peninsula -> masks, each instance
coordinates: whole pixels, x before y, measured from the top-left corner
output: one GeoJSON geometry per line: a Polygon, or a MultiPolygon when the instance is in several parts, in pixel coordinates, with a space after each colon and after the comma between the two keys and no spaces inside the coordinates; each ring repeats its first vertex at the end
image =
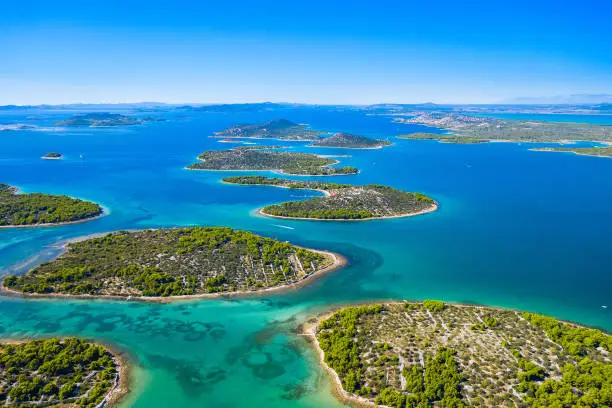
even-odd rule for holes
{"type": "Polygon", "coordinates": [[[63,157],[60,153],[56,152],[49,152],[41,157],[42,159],[49,160],[58,160],[62,158],[63,157]]]}
{"type": "Polygon", "coordinates": [[[177,296],[203,296],[217,294],[242,293],[292,286],[312,277],[337,268],[341,265],[341,257],[331,253],[306,249],[248,232],[219,227],[196,227],[188,228],[146,230],[131,232],[116,232],[100,237],[68,244],[67,251],[51,262],[41,264],[22,276],[8,275],[2,284],[11,291],[26,294],[61,295],[78,295],[155,298],[177,296]]]}
{"type": "Polygon", "coordinates": [[[395,117],[394,122],[410,124],[418,124],[435,127],[447,130],[458,138],[467,137],[482,140],[514,141],[521,142],[557,142],[569,140],[578,140],[608,142],[612,142],[612,126],[563,122],[547,122],[528,120],[512,120],[490,117],[466,115],[461,113],[430,111],[411,112],[409,118],[395,117]]]}
{"type": "Polygon", "coordinates": [[[165,119],[152,117],[142,117],[142,118],[113,113],[100,112],[96,113],[79,114],[67,119],[56,122],[55,125],[59,126],[82,127],[111,127],[122,126],[137,125],[149,122],[154,122],[165,121],[165,119]]]}
{"type": "Polygon", "coordinates": [[[401,139],[420,140],[431,140],[438,141],[442,143],[467,144],[472,144],[487,143],[488,140],[481,139],[473,137],[463,136],[453,136],[445,134],[441,134],[421,132],[415,133],[396,136],[401,139]]]}
{"type": "Polygon", "coordinates": [[[546,148],[534,148],[530,150],[535,151],[560,152],[572,153],[580,155],[600,157],[612,157],[612,147],[582,147],[584,148],[576,147],[548,147],[546,148]]]}
{"type": "Polygon", "coordinates": [[[358,135],[343,132],[339,132],[329,137],[320,139],[308,146],[315,147],[346,148],[353,149],[373,149],[380,148],[391,145],[391,142],[386,140],[374,139],[358,135]]]}
{"type": "Polygon", "coordinates": [[[579,327],[536,314],[474,306],[448,305],[438,301],[425,301],[421,303],[393,303],[346,307],[306,329],[319,353],[322,361],[336,382],[339,396],[364,406],[384,406],[402,408],[437,406],[444,407],[490,406],[499,407],[579,407],[603,407],[612,404],[612,364],[609,353],[612,349],[612,337],[598,330],[579,327]]]}
{"type": "Polygon", "coordinates": [[[215,170],[276,171],[287,174],[300,175],[333,175],[354,174],[358,173],[358,169],[351,167],[329,167],[339,162],[329,158],[322,157],[312,154],[302,153],[270,151],[260,146],[243,146],[229,150],[223,150],[207,151],[198,156],[199,162],[191,164],[187,168],[193,170],[215,170]]]}
{"type": "Polygon", "coordinates": [[[118,357],[102,346],[88,343],[81,339],[72,337],[61,340],[57,338],[42,340],[33,340],[4,344],[0,340],[0,405],[5,406],[34,407],[65,407],[69,406],[88,407],[98,407],[104,401],[115,400],[125,393],[127,387],[120,386],[120,382],[125,380],[120,372],[125,370],[118,357]]]}
{"type": "Polygon", "coordinates": [[[9,185],[0,183],[0,227],[56,225],[84,221],[102,215],[103,211],[102,207],[95,203],[62,195],[54,195],[38,193],[29,193],[25,194],[19,193],[17,188],[9,185]]]}
{"type": "Polygon", "coordinates": [[[234,126],[215,133],[212,137],[225,139],[240,138],[263,139],[274,139],[292,141],[311,141],[318,140],[324,132],[309,129],[307,125],[303,125],[297,124],[285,119],[279,119],[257,124],[243,124],[234,126]]]}
{"type": "Polygon", "coordinates": [[[434,211],[438,208],[435,200],[420,193],[405,192],[391,187],[373,184],[361,186],[346,184],[303,181],[257,176],[224,177],[223,182],[245,185],[265,185],[285,188],[315,190],[323,192],[326,196],[300,201],[293,201],[267,206],[258,211],[263,215],[296,219],[343,220],[362,220],[382,218],[393,218],[406,217],[434,211]]]}

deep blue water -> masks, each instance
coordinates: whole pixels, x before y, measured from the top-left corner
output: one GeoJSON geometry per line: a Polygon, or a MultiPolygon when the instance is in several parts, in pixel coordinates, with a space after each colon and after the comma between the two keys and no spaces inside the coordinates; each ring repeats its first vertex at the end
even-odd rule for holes
{"type": "Polygon", "coordinates": [[[532,152],[533,144],[494,143],[478,145],[459,145],[392,139],[396,135],[422,129],[416,126],[398,124],[383,116],[367,116],[357,111],[302,108],[253,113],[221,114],[189,112],[152,113],[170,119],[166,122],[116,129],[54,129],[51,123],[70,114],[59,111],[0,113],[0,123],[27,123],[41,126],[43,130],[0,132],[0,181],[32,191],[67,194],[99,202],[110,210],[110,215],[87,223],[52,228],[0,230],[0,267],[3,272],[20,272],[57,254],[57,244],[67,238],[120,229],[193,225],[228,225],[310,247],[333,250],[347,256],[351,265],[296,291],[243,299],[204,300],[161,305],[108,301],[26,300],[0,297],[0,333],[11,338],[79,334],[111,343],[129,351],[134,365],[134,391],[125,404],[132,406],[273,406],[335,406],[327,381],[306,342],[294,333],[296,326],[331,305],[381,299],[437,299],[525,309],[612,330],[612,205],[612,160],[574,155],[532,152]],[[359,184],[380,183],[433,196],[442,204],[437,212],[412,218],[351,223],[283,221],[255,216],[252,212],[263,205],[312,194],[272,188],[223,185],[218,181],[228,173],[188,171],[184,169],[202,150],[232,147],[207,136],[232,124],[265,120],[281,117],[328,131],[340,130],[393,140],[395,145],[381,150],[314,149],[292,142],[292,150],[339,155],[342,164],[361,168],[359,175],[333,177],[329,180],[359,184]],[[39,157],[50,150],[64,153],[65,160],[47,162],[39,157]]]}

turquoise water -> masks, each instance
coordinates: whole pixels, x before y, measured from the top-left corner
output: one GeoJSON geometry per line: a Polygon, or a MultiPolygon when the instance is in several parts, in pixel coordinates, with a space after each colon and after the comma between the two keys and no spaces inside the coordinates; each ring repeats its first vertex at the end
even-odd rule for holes
{"type": "Polygon", "coordinates": [[[111,301],[28,300],[0,297],[0,335],[14,338],[80,334],[127,350],[134,365],[134,390],[124,405],[139,407],[163,406],[234,407],[240,406],[299,407],[339,406],[330,393],[328,382],[307,342],[295,332],[298,325],[331,305],[382,299],[440,299],[525,309],[612,330],[612,278],[610,260],[612,221],[612,161],[585,156],[532,152],[520,144],[452,145],[426,141],[394,140],[394,146],[380,150],[313,149],[293,142],[293,150],[352,156],[338,159],[363,170],[359,175],[334,177],[329,180],[354,183],[382,183],[431,195],[441,203],[440,211],[413,218],[350,223],[283,221],[255,216],[252,211],[266,204],[312,194],[272,188],[221,185],[224,173],[187,171],[182,168],[204,149],[230,147],[206,136],[231,124],[283,117],[321,129],[340,130],[387,138],[421,128],[393,123],[388,118],[351,111],[332,111],[313,108],[238,114],[163,113],[170,121],[120,129],[54,130],[49,123],[68,114],[55,111],[0,114],[0,123],[33,123],[44,129],[35,131],[0,132],[0,181],[31,191],[64,193],[100,202],[111,211],[109,215],[91,222],[55,228],[0,230],[0,266],[2,273],[23,271],[58,254],[58,243],[73,237],[120,229],[193,225],[228,225],[310,247],[336,251],[348,257],[350,265],[298,290],[265,296],[156,304],[111,301]],[[38,157],[51,150],[64,153],[65,161],[43,161],[38,157]]]}

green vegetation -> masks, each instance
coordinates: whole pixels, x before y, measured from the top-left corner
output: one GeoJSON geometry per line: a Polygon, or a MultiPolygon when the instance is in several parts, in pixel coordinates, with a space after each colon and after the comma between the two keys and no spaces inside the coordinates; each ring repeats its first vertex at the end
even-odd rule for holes
{"type": "Polygon", "coordinates": [[[42,264],[20,277],[10,275],[5,278],[4,285],[10,289],[25,293],[86,295],[147,296],[160,297],[259,290],[294,283],[333,264],[333,258],[329,255],[297,247],[284,242],[258,236],[248,232],[219,227],[203,228],[190,228],[149,230],[133,232],[117,232],[101,237],[69,244],[68,251],[51,262],[42,264]]]}
{"type": "Polygon", "coordinates": [[[483,406],[506,407],[612,407],[612,363],[609,356],[612,337],[598,330],[574,326],[540,315],[472,306],[457,306],[429,300],[422,303],[395,303],[343,308],[318,324],[315,334],[326,364],[337,373],[345,391],[363,397],[376,404],[394,407],[479,407],[483,406]]]}
{"type": "Polygon", "coordinates": [[[601,347],[608,351],[612,351],[612,336],[607,335],[598,330],[581,327],[572,327],[557,320],[549,317],[531,313],[523,313],[521,316],[534,325],[544,330],[549,338],[560,345],[570,354],[575,357],[578,357],[587,355],[587,350],[594,348],[601,347]]]}
{"type": "Polygon", "coordinates": [[[250,185],[265,185],[282,187],[294,189],[302,189],[321,190],[325,191],[348,188],[353,188],[356,186],[349,184],[344,184],[324,182],[317,182],[309,181],[305,182],[301,181],[279,178],[272,178],[264,176],[234,176],[223,178],[222,181],[233,184],[250,185]]]}
{"type": "Polygon", "coordinates": [[[0,226],[11,226],[26,225],[49,224],[78,221],[97,216],[102,213],[102,208],[97,204],[90,202],[65,196],[51,195],[38,193],[18,194],[17,189],[11,186],[0,183],[0,226]]]}
{"type": "Polygon", "coordinates": [[[295,218],[304,218],[336,220],[353,220],[386,217],[391,216],[405,216],[432,208],[435,204],[434,200],[420,193],[409,193],[386,186],[376,185],[355,186],[346,184],[315,182],[306,182],[277,178],[270,178],[258,176],[241,176],[224,178],[224,182],[247,185],[266,185],[296,189],[320,190],[326,192],[327,196],[300,201],[287,202],[263,207],[262,214],[295,218]]]}
{"type": "Polygon", "coordinates": [[[235,150],[261,150],[280,149],[287,148],[290,146],[274,145],[245,145],[243,146],[237,146],[232,149],[235,150]]]}
{"type": "Polygon", "coordinates": [[[62,158],[62,155],[60,153],[56,152],[50,152],[41,157],[44,159],[58,159],[62,158]]]}
{"type": "Polygon", "coordinates": [[[593,147],[589,148],[567,147],[555,147],[553,148],[550,147],[546,148],[534,148],[530,150],[537,151],[562,152],[568,152],[583,155],[601,157],[612,157],[612,147],[593,147]]]}
{"type": "Polygon", "coordinates": [[[101,112],[97,113],[91,113],[76,115],[72,117],[55,123],[57,126],[94,127],[107,127],[135,125],[151,122],[164,121],[164,119],[151,117],[146,117],[140,118],[111,113],[101,112]]]}
{"type": "Polygon", "coordinates": [[[457,139],[466,138],[471,138],[479,140],[504,140],[534,142],[552,142],[568,140],[612,141],[612,126],[561,122],[546,122],[527,120],[511,120],[488,117],[474,116],[449,112],[440,112],[425,111],[421,112],[413,112],[414,118],[395,118],[396,122],[412,124],[420,124],[450,130],[457,139]]]}
{"type": "Polygon", "coordinates": [[[442,134],[428,133],[417,132],[415,133],[397,136],[397,137],[402,139],[421,140],[434,140],[439,141],[443,143],[466,144],[473,144],[486,143],[489,141],[473,137],[461,136],[454,136],[442,134]]]}
{"type": "Polygon", "coordinates": [[[285,119],[278,119],[259,124],[247,124],[237,125],[215,133],[213,137],[229,139],[232,138],[253,138],[304,141],[311,141],[316,140],[324,133],[310,129],[305,125],[300,125],[285,119]]]}
{"type": "Polygon", "coordinates": [[[67,338],[63,340],[54,338],[46,340],[35,340],[14,344],[0,344],[0,405],[24,407],[55,407],[64,406],[95,407],[99,405],[115,384],[119,367],[117,361],[110,352],[100,346],[87,343],[77,338],[67,338]]]}
{"type": "Polygon", "coordinates": [[[428,310],[432,312],[439,312],[443,310],[445,306],[445,303],[440,301],[432,300],[426,300],[424,301],[423,302],[423,307],[428,310]]]}
{"type": "Polygon", "coordinates": [[[362,149],[365,148],[379,148],[392,144],[386,140],[372,139],[363,136],[340,132],[329,137],[321,139],[309,145],[315,147],[323,147],[346,148],[362,149]]]}
{"type": "Polygon", "coordinates": [[[188,169],[199,170],[257,170],[280,171],[287,174],[302,175],[331,175],[354,174],[359,171],[353,167],[329,167],[338,161],[312,154],[270,151],[256,148],[244,149],[238,148],[236,149],[204,152],[198,158],[200,162],[189,165],[188,169]]]}

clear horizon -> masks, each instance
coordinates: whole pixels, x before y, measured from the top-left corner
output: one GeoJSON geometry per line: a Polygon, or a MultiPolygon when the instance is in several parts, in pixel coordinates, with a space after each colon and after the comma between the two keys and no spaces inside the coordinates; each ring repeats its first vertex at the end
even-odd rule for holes
{"type": "Polygon", "coordinates": [[[137,101],[156,101],[168,103],[248,103],[264,101],[315,104],[366,105],[380,103],[494,104],[517,98],[585,94],[612,94],[612,32],[608,27],[612,3],[590,0],[579,5],[568,1],[471,2],[469,6],[445,0],[436,3],[435,7],[424,4],[353,2],[346,6],[316,0],[306,5],[269,0],[257,3],[227,2],[220,4],[199,4],[178,0],[169,8],[166,3],[154,1],[106,2],[102,5],[63,0],[51,3],[37,0],[4,5],[0,54],[7,57],[0,68],[0,105],[20,105],[92,103],[123,103],[137,101]]]}

